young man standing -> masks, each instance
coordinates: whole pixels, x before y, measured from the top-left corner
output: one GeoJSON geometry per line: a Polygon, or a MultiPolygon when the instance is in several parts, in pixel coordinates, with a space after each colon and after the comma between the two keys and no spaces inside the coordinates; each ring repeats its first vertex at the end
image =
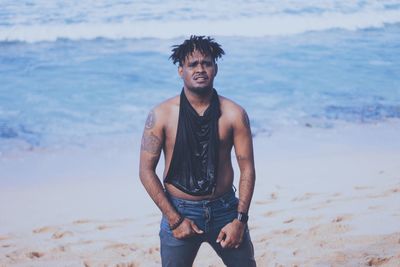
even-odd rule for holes
{"type": "Polygon", "coordinates": [[[162,266],[185,267],[192,266],[193,262],[202,242],[208,242],[227,266],[256,266],[253,247],[247,225],[249,207],[253,193],[255,181],[255,172],[251,131],[248,117],[244,109],[232,101],[218,94],[213,87],[213,81],[219,69],[215,61],[225,53],[219,45],[210,37],[192,36],[179,45],[173,47],[171,58],[174,64],[179,63],[178,73],[183,80],[183,87],[181,94],[163,102],[151,110],[147,118],[142,139],[140,159],[140,179],[148,193],[163,214],[160,229],[161,252],[162,266]],[[231,159],[231,149],[234,147],[237,161],[240,169],[239,198],[235,197],[233,186],[234,175],[231,159]],[[162,150],[165,158],[165,167],[162,184],[155,171],[162,150]]]}

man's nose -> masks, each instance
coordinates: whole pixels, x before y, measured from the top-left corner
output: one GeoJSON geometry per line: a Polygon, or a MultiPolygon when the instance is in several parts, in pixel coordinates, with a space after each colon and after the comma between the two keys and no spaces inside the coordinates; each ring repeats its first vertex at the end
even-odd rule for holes
{"type": "Polygon", "coordinates": [[[196,71],[199,72],[204,72],[205,70],[205,66],[202,64],[198,64],[196,67],[196,71]]]}

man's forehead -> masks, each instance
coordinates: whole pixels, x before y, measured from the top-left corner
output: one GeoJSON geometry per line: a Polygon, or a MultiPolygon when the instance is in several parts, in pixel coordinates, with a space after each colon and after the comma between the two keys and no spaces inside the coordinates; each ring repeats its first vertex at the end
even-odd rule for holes
{"type": "Polygon", "coordinates": [[[194,51],[186,56],[185,61],[201,61],[206,60],[213,61],[211,55],[203,53],[197,50],[194,51]]]}

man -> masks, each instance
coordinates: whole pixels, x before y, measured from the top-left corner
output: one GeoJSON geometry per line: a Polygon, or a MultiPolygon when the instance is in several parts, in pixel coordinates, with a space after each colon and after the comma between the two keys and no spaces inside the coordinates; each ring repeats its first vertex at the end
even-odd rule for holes
{"type": "Polygon", "coordinates": [[[174,64],[179,63],[178,73],[183,80],[183,88],[181,94],[163,102],[151,110],[147,118],[142,139],[140,159],[140,179],[148,193],[163,214],[160,229],[161,252],[162,266],[191,266],[202,242],[208,242],[227,266],[256,266],[253,247],[247,226],[248,212],[255,184],[255,173],[251,130],[248,117],[244,109],[229,99],[218,95],[212,84],[218,70],[216,62],[225,52],[211,37],[193,36],[179,45],[173,47],[171,58],[174,64]],[[233,186],[234,176],[231,159],[231,149],[234,147],[240,171],[239,192],[239,199],[235,197],[233,186]],[[165,167],[162,184],[155,171],[162,149],[165,160],[165,167]]]}

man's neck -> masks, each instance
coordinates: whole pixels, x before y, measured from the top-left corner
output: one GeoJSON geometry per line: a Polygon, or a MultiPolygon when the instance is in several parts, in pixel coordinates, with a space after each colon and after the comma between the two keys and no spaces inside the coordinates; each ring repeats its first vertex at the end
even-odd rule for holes
{"type": "Polygon", "coordinates": [[[184,87],[184,92],[190,104],[195,108],[202,108],[209,105],[210,103],[213,91],[213,89],[212,88],[207,91],[206,93],[202,94],[198,94],[184,87]]]}

